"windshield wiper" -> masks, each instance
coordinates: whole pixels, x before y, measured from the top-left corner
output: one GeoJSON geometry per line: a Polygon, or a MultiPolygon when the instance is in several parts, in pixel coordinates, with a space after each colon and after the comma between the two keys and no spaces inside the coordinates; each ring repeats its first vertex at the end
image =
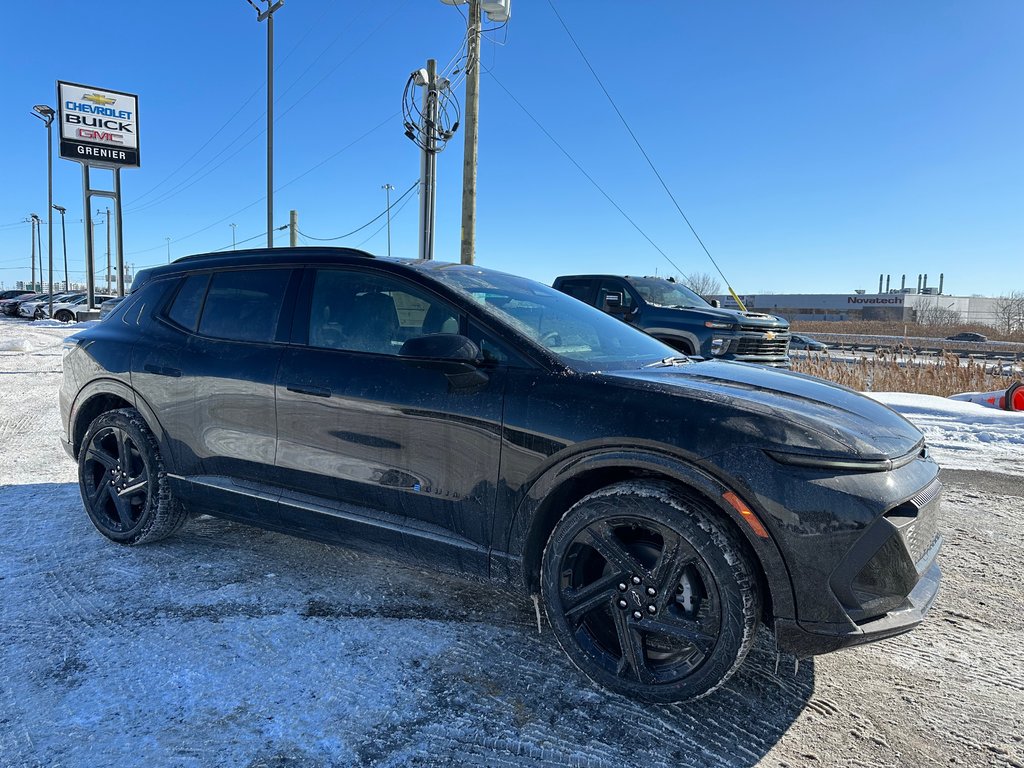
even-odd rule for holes
{"type": "Polygon", "coordinates": [[[687,364],[692,361],[686,356],[671,356],[643,366],[643,368],[666,367],[673,367],[678,365],[687,364]]]}

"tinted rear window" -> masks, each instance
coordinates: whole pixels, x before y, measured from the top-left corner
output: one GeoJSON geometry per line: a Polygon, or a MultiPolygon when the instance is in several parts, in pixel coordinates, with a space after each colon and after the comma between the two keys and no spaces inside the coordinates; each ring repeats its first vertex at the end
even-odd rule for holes
{"type": "Polygon", "coordinates": [[[167,313],[168,318],[178,325],[191,331],[195,331],[210,275],[192,275],[185,279],[167,313]]]}
{"type": "Polygon", "coordinates": [[[219,338],[243,341],[271,341],[274,337],[290,275],[291,269],[265,269],[261,270],[241,270],[214,274],[205,302],[199,327],[199,333],[219,338]]]}

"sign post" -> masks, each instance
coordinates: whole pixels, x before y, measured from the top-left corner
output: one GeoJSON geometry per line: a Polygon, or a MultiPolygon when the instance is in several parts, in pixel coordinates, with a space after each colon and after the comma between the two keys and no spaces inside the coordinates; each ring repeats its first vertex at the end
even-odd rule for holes
{"type": "Polygon", "coordinates": [[[95,264],[91,204],[92,196],[112,198],[115,202],[116,222],[118,296],[124,296],[124,265],[120,169],[140,166],[138,103],[137,95],[57,80],[57,97],[60,128],[60,157],[82,164],[86,253],[87,307],[92,310],[95,302],[95,264]],[[90,168],[110,169],[114,175],[114,190],[92,189],[90,179],[90,168]]]}

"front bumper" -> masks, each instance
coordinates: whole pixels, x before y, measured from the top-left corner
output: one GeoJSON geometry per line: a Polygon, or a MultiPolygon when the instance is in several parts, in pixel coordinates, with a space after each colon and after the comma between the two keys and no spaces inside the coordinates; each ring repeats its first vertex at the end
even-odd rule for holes
{"type": "Polygon", "coordinates": [[[917,585],[907,597],[903,606],[882,616],[852,627],[840,624],[804,623],[787,619],[776,619],[775,624],[776,641],[779,648],[800,658],[822,654],[849,647],[877,641],[908,632],[921,623],[938,594],[942,572],[934,560],[931,565],[921,577],[917,585]]]}

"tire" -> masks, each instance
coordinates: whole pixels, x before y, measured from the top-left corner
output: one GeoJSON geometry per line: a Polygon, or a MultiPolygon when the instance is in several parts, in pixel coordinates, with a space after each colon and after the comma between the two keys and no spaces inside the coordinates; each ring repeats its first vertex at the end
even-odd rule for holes
{"type": "Polygon", "coordinates": [[[54,319],[61,322],[71,322],[75,319],[73,315],[70,311],[66,310],[61,310],[56,313],[54,319]]]}
{"type": "Polygon", "coordinates": [[[575,665],[598,685],[644,702],[663,703],[695,699],[711,694],[741,666],[754,640],[762,605],[755,573],[737,533],[670,484],[625,482],[596,491],[575,504],[557,524],[542,555],[541,593],[556,639],[575,665]]]}
{"type": "Polygon", "coordinates": [[[100,533],[115,542],[127,545],[145,544],[163,539],[177,531],[189,516],[183,506],[171,497],[165,469],[157,441],[137,410],[129,408],[103,413],[91,423],[80,449],[78,462],[81,495],[88,515],[100,533]]]}

